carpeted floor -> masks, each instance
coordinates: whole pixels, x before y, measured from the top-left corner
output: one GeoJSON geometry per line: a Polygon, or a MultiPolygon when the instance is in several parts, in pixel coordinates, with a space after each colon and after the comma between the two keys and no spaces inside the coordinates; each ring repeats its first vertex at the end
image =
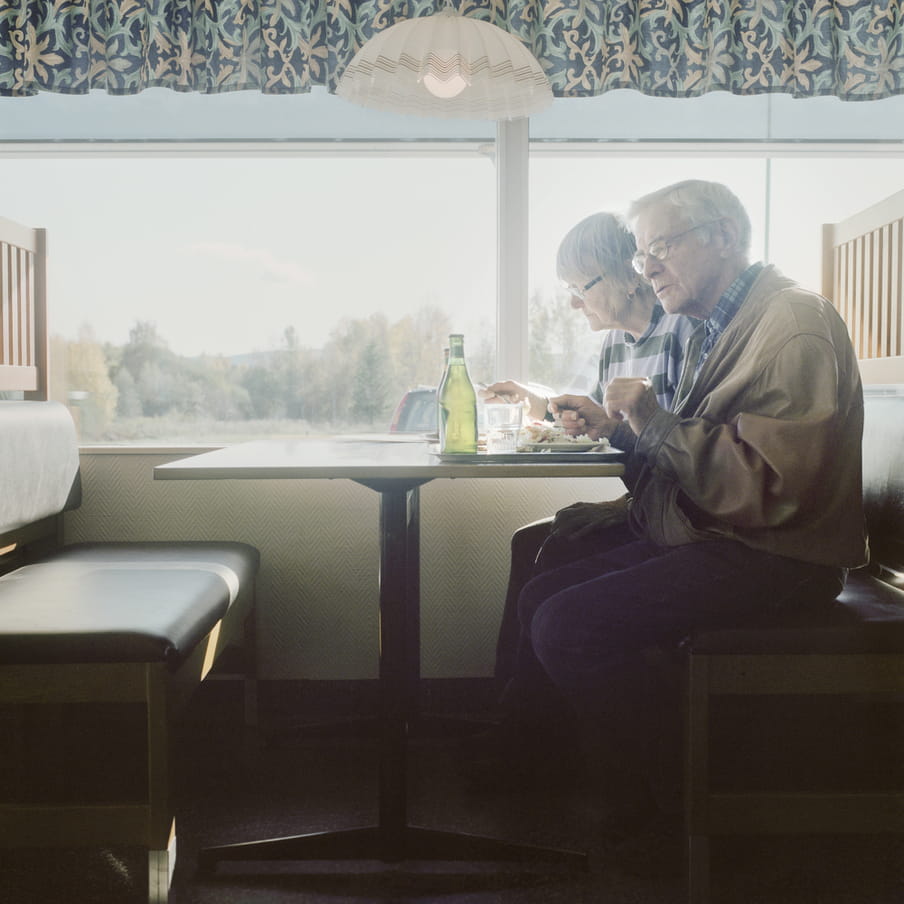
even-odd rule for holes
{"type": "MultiPolygon", "coordinates": [[[[242,735],[240,713],[201,694],[177,737],[175,762],[178,811],[178,859],[170,897],[171,904],[347,904],[679,904],[687,898],[683,878],[642,878],[625,875],[594,839],[595,814],[584,790],[524,794],[470,792],[457,767],[460,743],[449,736],[420,737],[411,742],[409,821],[420,826],[468,832],[537,845],[589,851],[589,868],[585,871],[545,864],[321,862],[220,865],[212,876],[197,871],[197,852],[201,846],[372,824],[376,818],[377,783],[375,742],[365,735],[301,737],[260,745],[242,735]]],[[[904,904],[904,842],[861,839],[809,839],[725,842],[715,848],[714,904],[904,904]]],[[[5,904],[132,904],[146,900],[143,856],[137,850],[107,850],[5,853],[0,861],[0,903],[5,904]]]]}

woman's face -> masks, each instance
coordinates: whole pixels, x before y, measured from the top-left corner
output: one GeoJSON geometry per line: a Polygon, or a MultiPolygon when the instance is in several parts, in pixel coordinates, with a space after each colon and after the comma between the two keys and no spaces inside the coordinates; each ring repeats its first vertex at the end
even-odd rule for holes
{"type": "MultiPolygon", "coordinates": [[[[570,301],[573,309],[583,311],[591,330],[596,331],[611,329],[627,329],[630,304],[626,293],[623,288],[614,286],[607,280],[601,280],[584,292],[582,296],[572,293],[570,301]]],[[[575,284],[583,285],[590,281],[589,278],[575,284]]]]}

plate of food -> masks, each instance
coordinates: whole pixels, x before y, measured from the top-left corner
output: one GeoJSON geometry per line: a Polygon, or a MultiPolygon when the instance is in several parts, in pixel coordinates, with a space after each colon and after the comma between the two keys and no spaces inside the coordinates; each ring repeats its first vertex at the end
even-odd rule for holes
{"type": "Polygon", "coordinates": [[[576,436],[568,434],[560,424],[547,421],[536,421],[526,424],[522,429],[519,444],[518,451],[533,452],[559,452],[606,451],[609,447],[608,439],[602,438],[595,440],[585,434],[576,436]]]}
{"type": "Polygon", "coordinates": [[[532,443],[523,442],[518,446],[518,451],[535,452],[564,452],[605,451],[608,447],[608,443],[589,440],[554,442],[556,441],[532,443]]]}
{"type": "Polygon", "coordinates": [[[623,461],[626,453],[609,445],[602,447],[597,443],[590,449],[585,449],[570,443],[568,449],[564,451],[553,449],[549,445],[538,446],[533,450],[522,448],[514,452],[495,452],[479,451],[475,453],[441,453],[437,447],[431,448],[431,453],[438,456],[443,463],[470,464],[512,464],[566,462],[597,463],[615,463],[623,461]]]}

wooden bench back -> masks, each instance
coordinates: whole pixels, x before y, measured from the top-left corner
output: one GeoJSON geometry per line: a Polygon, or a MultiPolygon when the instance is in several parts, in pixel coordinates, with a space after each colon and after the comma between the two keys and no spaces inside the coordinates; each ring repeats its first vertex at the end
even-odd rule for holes
{"type": "Polygon", "coordinates": [[[0,217],[0,392],[22,392],[28,400],[46,400],[48,396],[48,330],[46,312],[46,230],[30,228],[0,217]]]}
{"type": "Polygon", "coordinates": [[[62,406],[49,403],[49,353],[47,306],[47,261],[45,229],[29,227],[0,217],[0,460],[0,574],[38,557],[61,540],[61,512],[79,501],[76,438],[66,423],[69,414],[62,406]],[[46,493],[48,475],[54,487],[46,493]],[[62,485],[72,482],[67,494],[62,485]],[[34,409],[22,408],[34,404],[34,409]]]}

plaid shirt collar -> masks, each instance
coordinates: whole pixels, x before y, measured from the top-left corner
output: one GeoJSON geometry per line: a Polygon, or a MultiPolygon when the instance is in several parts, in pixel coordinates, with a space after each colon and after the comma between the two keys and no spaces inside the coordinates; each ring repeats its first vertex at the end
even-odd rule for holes
{"type": "Polygon", "coordinates": [[[698,369],[703,363],[719,337],[729,324],[746,298],[755,280],[763,268],[763,264],[758,262],[750,266],[742,273],[736,279],[723,294],[708,319],[703,321],[705,337],[702,344],[700,357],[697,365],[698,369]]]}
{"type": "Polygon", "coordinates": [[[717,337],[724,331],[748,295],[753,283],[764,266],[760,263],[755,263],[740,274],[724,293],[708,319],[704,321],[704,328],[708,336],[714,333],[717,337]]]}

